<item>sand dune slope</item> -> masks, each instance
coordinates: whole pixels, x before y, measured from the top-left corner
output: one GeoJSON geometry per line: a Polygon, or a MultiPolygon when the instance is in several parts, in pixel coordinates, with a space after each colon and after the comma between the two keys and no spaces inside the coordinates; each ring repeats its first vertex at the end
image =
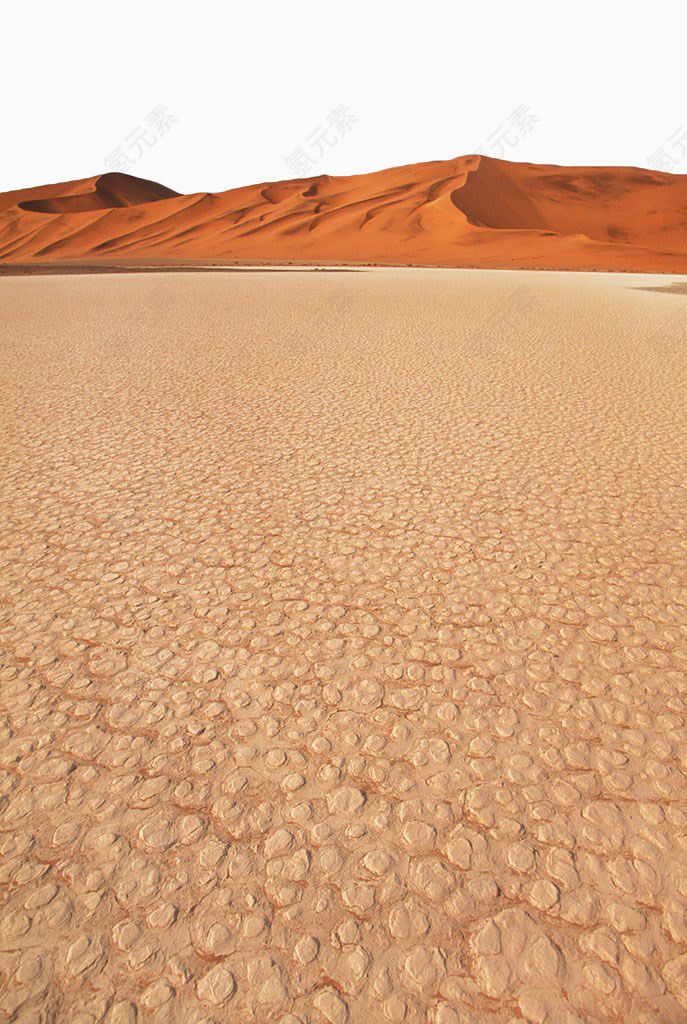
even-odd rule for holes
{"type": "Polygon", "coordinates": [[[69,183],[0,194],[0,260],[12,263],[108,258],[338,261],[428,265],[687,272],[687,176],[622,167],[569,167],[515,163],[474,155],[345,177],[322,176],[249,186],[217,194],[180,195],[163,186],[122,174],[107,174],[69,183]]]}

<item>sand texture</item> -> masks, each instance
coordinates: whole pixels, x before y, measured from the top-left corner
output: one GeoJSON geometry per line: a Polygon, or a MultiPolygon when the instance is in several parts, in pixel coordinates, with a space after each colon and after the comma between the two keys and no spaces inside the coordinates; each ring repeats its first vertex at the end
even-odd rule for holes
{"type": "Polygon", "coordinates": [[[22,263],[114,258],[284,260],[506,268],[600,270],[687,273],[687,176],[629,167],[565,167],[513,162],[474,155],[342,177],[328,175],[248,186],[216,194],[181,195],[155,183],[119,173],[0,194],[0,262],[22,263]]]}
{"type": "Polygon", "coordinates": [[[164,274],[2,279],[4,330],[0,353],[2,574],[0,612],[0,1020],[25,1024],[201,1024],[682,1024],[687,1018],[687,616],[685,514],[687,283],[645,276],[374,269],[357,273],[164,274]]]}

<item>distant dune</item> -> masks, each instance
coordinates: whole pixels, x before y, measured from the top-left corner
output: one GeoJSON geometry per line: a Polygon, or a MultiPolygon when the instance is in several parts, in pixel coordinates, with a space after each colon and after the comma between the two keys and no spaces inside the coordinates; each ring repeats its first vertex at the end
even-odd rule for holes
{"type": "Polygon", "coordinates": [[[512,162],[474,155],[345,177],[322,176],[248,186],[217,194],[181,195],[159,184],[118,173],[0,194],[0,262],[23,263],[118,259],[341,262],[472,267],[687,272],[687,176],[626,167],[564,167],[512,162]]]}

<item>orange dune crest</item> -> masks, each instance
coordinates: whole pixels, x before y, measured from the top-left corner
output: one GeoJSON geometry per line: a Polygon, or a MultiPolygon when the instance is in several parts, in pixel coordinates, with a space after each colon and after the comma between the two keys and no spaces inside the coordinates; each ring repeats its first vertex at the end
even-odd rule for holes
{"type": "Polygon", "coordinates": [[[0,194],[0,263],[45,263],[79,260],[191,260],[335,262],[404,265],[687,273],[687,176],[629,167],[574,167],[512,162],[472,154],[451,160],[413,164],[360,175],[314,177],[246,186],[221,193],[179,194],[159,184],[120,173],[108,173],[81,180],[0,194]]]}

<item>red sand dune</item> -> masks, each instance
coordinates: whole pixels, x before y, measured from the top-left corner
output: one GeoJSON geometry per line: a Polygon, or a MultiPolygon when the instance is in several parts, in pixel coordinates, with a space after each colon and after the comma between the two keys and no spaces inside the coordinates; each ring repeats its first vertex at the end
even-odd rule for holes
{"type": "Polygon", "coordinates": [[[7,263],[125,260],[205,260],[351,262],[478,267],[687,272],[687,176],[626,167],[564,167],[511,162],[475,155],[344,177],[322,176],[242,187],[217,194],[180,195],[160,185],[124,174],[109,173],[73,182],[0,194],[0,261],[7,263]]]}

